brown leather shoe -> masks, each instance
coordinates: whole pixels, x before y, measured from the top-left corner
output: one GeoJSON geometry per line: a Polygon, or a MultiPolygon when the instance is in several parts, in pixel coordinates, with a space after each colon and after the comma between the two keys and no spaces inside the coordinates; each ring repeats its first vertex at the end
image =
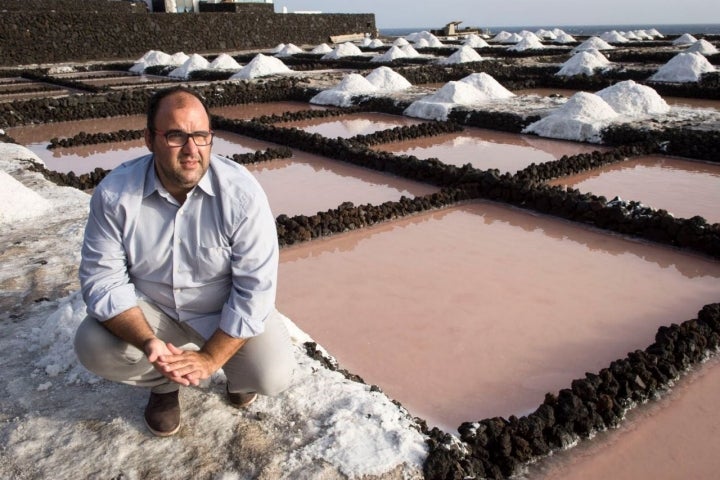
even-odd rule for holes
{"type": "Polygon", "coordinates": [[[172,392],[163,394],[151,393],[144,414],[145,423],[148,428],[154,435],[163,437],[175,434],[180,429],[180,419],[179,390],[172,392]]]}
{"type": "Polygon", "coordinates": [[[237,408],[243,408],[247,407],[251,404],[256,400],[258,395],[254,392],[246,393],[231,393],[226,385],[227,396],[229,403],[233,406],[237,408]]]}

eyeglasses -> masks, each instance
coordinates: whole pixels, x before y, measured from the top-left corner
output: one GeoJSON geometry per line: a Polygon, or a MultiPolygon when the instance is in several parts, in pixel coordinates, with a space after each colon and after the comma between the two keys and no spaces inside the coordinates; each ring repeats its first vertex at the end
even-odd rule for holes
{"type": "Polygon", "coordinates": [[[182,131],[176,130],[167,131],[153,130],[155,134],[163,135],[169,147],[184,147],[188,142],[190,137],[192,137],[195,144],[197,147],[211,145],[213,140],[214,132],[210,131],[199,131],[188,133],[182,131]]]}

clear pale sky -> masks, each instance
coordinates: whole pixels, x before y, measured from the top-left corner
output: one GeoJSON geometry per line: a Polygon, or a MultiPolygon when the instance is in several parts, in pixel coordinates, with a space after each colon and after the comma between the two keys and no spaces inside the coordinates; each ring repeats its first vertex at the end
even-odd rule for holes
{"type": "Polygon", "coordinates": [[[618,25],[641,24],[657,25],[672,24],[697,24],[720,23],[720,0],[518,0],[493,0],[489,1],[471,0],[369,0],[362,1],[344,0],[274,0],[275,11],[280,13],[284,5],[291,12],[301,10],[321,11],[325,13],[375,13],[377,28],[439,28],[452,21],[462,21],[461,27],[528,26],[590,25],[618,25]]]}

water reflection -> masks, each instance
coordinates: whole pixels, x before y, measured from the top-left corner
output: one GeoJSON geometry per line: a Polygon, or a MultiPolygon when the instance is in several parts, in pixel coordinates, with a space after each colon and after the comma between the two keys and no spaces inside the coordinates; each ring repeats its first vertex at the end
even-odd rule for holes
{"type": "Polygon", "coordinates": [[[279,308],[339,359],[340,363],[401,401],[412,413],[451,431],[462,421],[530,412],[542,402],[545,393],[567,387],[572,379],[582,377],[586,371],[597,371],[632,350],[651,344],[657,327],[693,317],[701,306],[720,298],[720,263],[657,245],[643,243],[485,201],[468,204],[281,250],[279,308]]]}

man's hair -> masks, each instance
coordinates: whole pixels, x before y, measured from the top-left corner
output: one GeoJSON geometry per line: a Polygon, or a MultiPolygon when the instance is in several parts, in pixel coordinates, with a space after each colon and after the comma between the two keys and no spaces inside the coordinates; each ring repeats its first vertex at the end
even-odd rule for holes
{"type": "Polygon", "coordinates": [[[167,97],[177,93],[186,93],[198,99],[201,103],[210,121],[212,121],[212,117],[204,98],[200,94],[193,90],[184,86],[174,86],[157,91],[149,100],[147,112],[147,127],[150,132],[154,134],[155,128],[155,120],[161,101],[167,97]]]}

